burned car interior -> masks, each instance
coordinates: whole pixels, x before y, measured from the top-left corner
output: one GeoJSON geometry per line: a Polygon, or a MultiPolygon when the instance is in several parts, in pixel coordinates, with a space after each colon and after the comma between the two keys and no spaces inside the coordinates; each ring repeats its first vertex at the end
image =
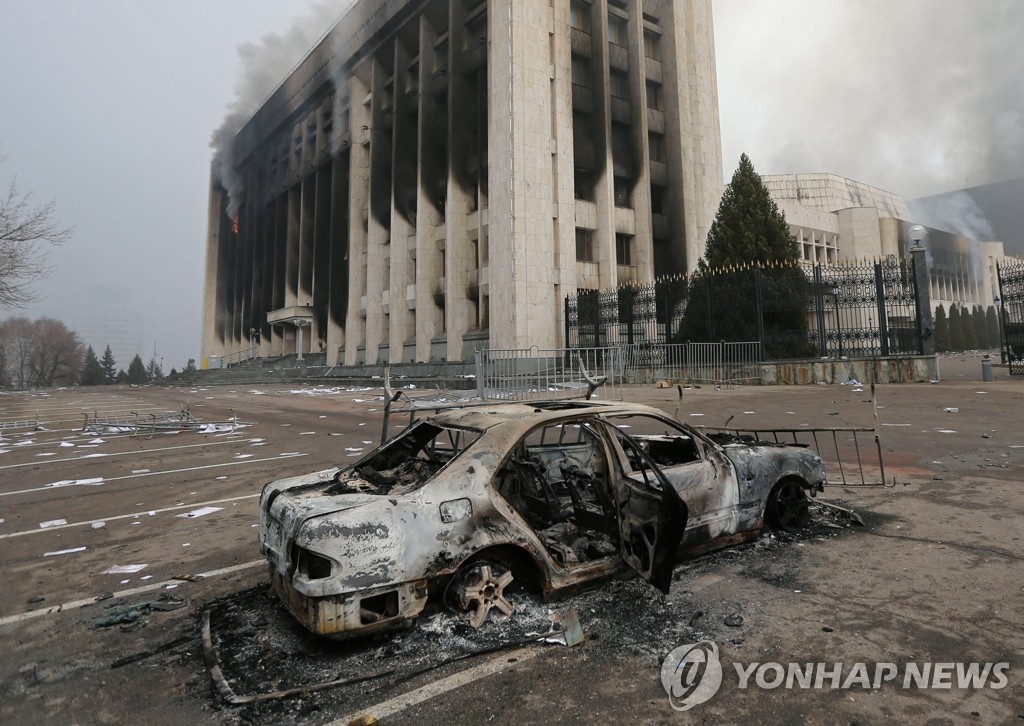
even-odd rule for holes
{"type": "Polygon", "coordinates": [[[537,534],[556,563],[565,566],[615,554],[618,550],[618,525],[608,479],[608,460],[602,440],[588,423],[568,423],[544,427],[534,431],[516,447],[497,479],[497,490],[537,534]]]}
{"type": "Polygon", "coordinates": [[[381,448],[378,452],[352,469],[339,472],[333,485],[324,492],[329,495],[359,493],[400,495],[414,491],[430,480],[454,458],[479,438],[481,431],[438,426],[432,423],[424,421],[411,427],[381,448]]]}

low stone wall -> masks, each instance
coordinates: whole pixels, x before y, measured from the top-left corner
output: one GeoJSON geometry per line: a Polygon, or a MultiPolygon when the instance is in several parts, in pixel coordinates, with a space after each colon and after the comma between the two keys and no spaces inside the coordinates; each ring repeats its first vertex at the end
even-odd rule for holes
{"type": "Polygon", "coordinates": [[[935,356],[904,356],[857,359],[796,360],[762,363],[761,368],[761,383],[765,385],[801,385],[822,383],[841,384],[853,379],[865,384],[873,380],[878,383],[902,383],[929,382],[938,378],[938,368],[935,356]]]}

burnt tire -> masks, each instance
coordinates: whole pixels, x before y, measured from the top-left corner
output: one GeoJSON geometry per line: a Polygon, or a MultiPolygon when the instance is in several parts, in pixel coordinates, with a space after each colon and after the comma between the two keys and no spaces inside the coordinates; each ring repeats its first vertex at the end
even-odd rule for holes
{"type": "Polygon", "coordinates": [[[809,501],[801,482],[795,479],[787,479],[778,483],[772,491],[768,498],[765,513],[765,520],[773,527],[792,533],[804,528],[810,522],[809,501]]]}

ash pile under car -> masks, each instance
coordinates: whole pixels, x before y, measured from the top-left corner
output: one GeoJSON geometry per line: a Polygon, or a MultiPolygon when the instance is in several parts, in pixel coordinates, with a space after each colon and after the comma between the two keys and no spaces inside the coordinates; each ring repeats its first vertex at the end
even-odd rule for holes
{"type": "Polygon", "coordinates": [[[276,481],[264,486],[260,502],[260,542],[269,562],[273,587],[293,615],[312,632],[342,638],[410,625],[430,602],[460,610],[471,625],[480,627],[492,609],[510,616],[514,610],[505,593],[513,581],[550,599],[634,571],[667,593],[675,564],[684,556],[756,538],[765,524],[795,531],[809,521],[808,497],[821,490],[826,478],[821,459],[809,448],[718,435],[707,436],[653,408],[640,405],[559,401],[527,404],[498,404],[448,410],[417,422],[352,465],[276,481]]]}

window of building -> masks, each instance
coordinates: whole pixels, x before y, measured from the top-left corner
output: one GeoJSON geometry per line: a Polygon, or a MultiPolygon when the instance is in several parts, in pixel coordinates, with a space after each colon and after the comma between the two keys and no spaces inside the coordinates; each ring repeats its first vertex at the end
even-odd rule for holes
{"type": "Polygon", "coordinates": [[[578,0],[573,0],[570,5],[570,23],[572,28],[587,33],[591,33],[590,14],[590,8],[589,4],[578,0]]]}
{"type": "Polygon", "coordinates": [[[649,157],[652,161],[664,163],[666,161],[665,138],[662,134],[651,133],[649,136],[649,157]]]}
{"type": "Polygon", "coordinates": [[[572,80],[573,84],[589,88],[591,84],[590,75],[590,65],[588,59],[573,57],[571,69],[572,71],[572,80]]]}
{"type": "Polygon", "coordinates": [[[632,185],[631,180],[624,177],[615,176],[614,179],[614,202],[616,207],[623,208],[631,208],[632,185]]]}
{"type": "Polygon", "coordinates": [[[627,38],[627,21],[614,16],[609,18],[608,31],[609,42],[616,45],[625,47],[628,43],[627,38]]]}
{"type": "Polygon", "coordinates": [[[595,176],[593,172],[586,170],[576,169],[574,173],[574,196],[576,200],[595,202],[595,176]]]}
{"type": "Polygon", "coordinates": [[[651,84],[646,84],[646,102],[647,108],[659,111],[663,110],[662,105],[662,90],[660,86],[651,84]]]}
{"type": "Polygon", "coordinates": [[[633,236],[625,234],[616,234],[616,260],[618,265],[627,266],[633,265],[632,255],[633,241],[633,236]]]}
{"type": "Polygon", "coordinates": [[[626,100],[630,99],[629,86],[629,76],[625,73],[612,71],[609,78],[610,82],[610,90],[611,96],[626,100]]]}
{"type": "Polygon", "coordinates": [[[651,210],[653,214],[666,214],[666,205],[667,187],[651,184],[651,210]]]}
{"type": "Polygon", "coordinates": [[[576,257],[577,261],[590,262],[596,262],[594,246],[594,235],[593,230],[578,228],[576,230],[576,257]]]}
{"type": "Polygon", "coordinates": [[[644,35],[644,48],[645,56],[654,60],[660,60],[660,37],[656,34],[645,30],[644,35]]]}

